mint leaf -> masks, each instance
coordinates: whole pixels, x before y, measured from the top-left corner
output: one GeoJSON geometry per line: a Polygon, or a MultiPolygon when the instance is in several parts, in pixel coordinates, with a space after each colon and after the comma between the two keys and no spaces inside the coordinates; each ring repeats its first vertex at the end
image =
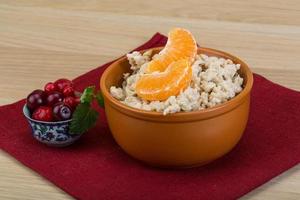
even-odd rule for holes
{"type": "Polygon", "coordinates": [[[70,131],[69,129],[70,134],[81,134],[85,132],[89,129],[94,126],[98,118],[98,112],[92,108],[91,109],[90,103],[80,103],[76,108],[73,114],[72,121],[70,127],[70,131]]]}
{"type": "Polygon", "coordinates": [[[96,95],[96,97],[98,104],[100,107],[104,108],[104,99],[102,95],[101,91],[98,91],[96,95]]]}
{"type": "Polygon", "coordinates": [[[86,103],[90,104],[92,102],[94,95],[95,86],[90,86],[86,88],[83,92],[80,99],[81,103],[86,103]]]}

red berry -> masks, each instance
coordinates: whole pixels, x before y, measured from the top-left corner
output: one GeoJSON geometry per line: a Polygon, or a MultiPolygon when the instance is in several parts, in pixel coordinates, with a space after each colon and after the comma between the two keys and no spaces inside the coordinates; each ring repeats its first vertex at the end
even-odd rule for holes
{"type": "Polygon", "coordinates": [[[47,97],[47,105],[50,106],[54,106],[56,103],[64,101],[63,100],[63,95],[62,93],[55,91],[53,91],[49,93],[47,97]]]}
{"type": "Polygon", "coordinates": [[[65,97],[74,96],[74,90],[72,86],[66,86],[63,90],[63,94],[65,97]]]}
{"type": "Polygon", "coordinates": [[[76,97],[75,100],[77,104],[78,105],[81,101],[80,102],[80,97],[76,97]]]}
{"type": "Polygon", "coordinates": [[[47,83],[44,87],[44,91],[48,93],[53,91],[57,91],[58,89],[54,83],[51,82],[47,83]]]}
{"type": "Polygon", "coordinates": [[[58,91],[63,92],[63,89],[67,86],[71,86],[72,88],[73,84],[70,80],[66,79],[61,78],[63,79],[58,79],[58,80],[54,82],[54,84],[56,87],[58,91]]]}
{"type": "Polygon", "coordinates": [[[56,104],[53,108],[53,116],[55,120],[60,121],[71,119],[72,115],[72,111],[70,107],[62,102],[60,102],[56,104]]]}
{"type": "Polygon", "coordinates": [[[52,108],[50,107],[45,106],[41,106],[39,107],[33,112],[32,117],[32,118],[36,120],[49,122],[53,121],[53,117],[52,108]]]}
{"type": "Polygon", "coordinates": [[[63,102],[74,110],[78,104],[78,103],[74,97],[70,96],[66,97],[63,101],[63,102]]]}
{"type": "Polygon", "coordinates": [[[30,93],[27,97],[26,102],[26,104],[30,111],[32,111],[39,107],[40,106],[45,105],[46,101],[46,93],[42,90],[34,90],[34,91],[30,93]]]}

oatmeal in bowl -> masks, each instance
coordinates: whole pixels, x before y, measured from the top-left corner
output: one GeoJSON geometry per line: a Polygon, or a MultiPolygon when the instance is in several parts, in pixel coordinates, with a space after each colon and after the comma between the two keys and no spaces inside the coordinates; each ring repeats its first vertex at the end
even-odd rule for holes
{"type": "Polygon", "coordinates": [[[124,80],[121,86],[110,86],[110,92],[112,96],[124,104],[131,107],[144,110],[151,111],[162,112],[164,115],[183,111],[186,112],[210,108],[230,100],[242,91],[243,79],[239,74],[240,64],[233,63],[231,59],[220,58],[213,56],[209,56],[205,54],[197,54],[194,61],[191,66],[192,70],[192,78],[190,84],[176,95],[168,97],[166,100],[160,101],[159,100],[153,101],[144,100],[138,96],[135,90],[136,82],[145,74],[145,70],[152,59],[153,55],[152,50],[142,53],[135,51],[126,55],[132,71],[132,73],[123,73],[124,80]]]}
{"type": "MultiPolygon", "coordinates": [[[[250,94],[253,82],[253,76],[248,66],[240,59],[228,53],[213,49],[195,46],[195,40],[182,37],[177,38],[170,33],[166,46],[130,53],[111,64],[105,71],[101,77],[100,86],[104,99],[106,117],[113,137],[123,150],[133,157],[139,160],[154,166],[176,168],[200,166],[210,162],[222,156],[231,150],[238,142],[242,136],[248,120],[250,101],[250,94]],[[185,44],[180,46],[183,40],[185,44]]],[[[191,34],[187,31],[187,36],[191,34]]]]}

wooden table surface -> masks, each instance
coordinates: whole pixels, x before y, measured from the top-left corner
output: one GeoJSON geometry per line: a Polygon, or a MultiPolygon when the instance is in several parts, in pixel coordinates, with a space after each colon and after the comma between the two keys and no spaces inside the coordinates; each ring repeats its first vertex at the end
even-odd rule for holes
{"type": "MultiPolygon", "coordinates": [[[[61,77],[67,77],[71,79],[101,64],[114,59],[149,39],[156,32],[166,33],[172,27],[184,27],[192,31],[199,43],[203,46],[224,50],[242,58],[250,65],[252,70],[280,84],[299,91],[300,83],[300,0],[254,0],[250,1],[234,0],[181,0],[171,1],[161,0],[143,1],[139,0],[121,1],[101,0],[97,1],[75,0],[50,0],[46,1],[38,0],[0,0],[0,104],[4,105],[25,97],[32,89],[41,88],[43,84],[61,77]]],[[[0,150],[0,199],[68,199],[73,198],[5,153],[0,150]]],[[[300,199],[300,166],[298,165],[246,195],[241,199],[300,199]]]]}

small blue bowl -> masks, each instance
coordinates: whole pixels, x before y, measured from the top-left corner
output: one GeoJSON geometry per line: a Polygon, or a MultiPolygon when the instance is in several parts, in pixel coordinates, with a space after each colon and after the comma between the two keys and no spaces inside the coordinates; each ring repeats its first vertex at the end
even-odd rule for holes
{"type": "Polygon", "coordinates": [[[70,134],[69,131],[69,127],[72,120],[73,119],[63,121],[53,122],[46,122],[35,120],[31,118],[31,115],[29,110],[25,104],[23,108],[23,113],[29,123],[32,130],[32,134],[34,138],[41,142],[50,146],[61,147],[67,146],[79,139],[82,134],[70,134]]]}

